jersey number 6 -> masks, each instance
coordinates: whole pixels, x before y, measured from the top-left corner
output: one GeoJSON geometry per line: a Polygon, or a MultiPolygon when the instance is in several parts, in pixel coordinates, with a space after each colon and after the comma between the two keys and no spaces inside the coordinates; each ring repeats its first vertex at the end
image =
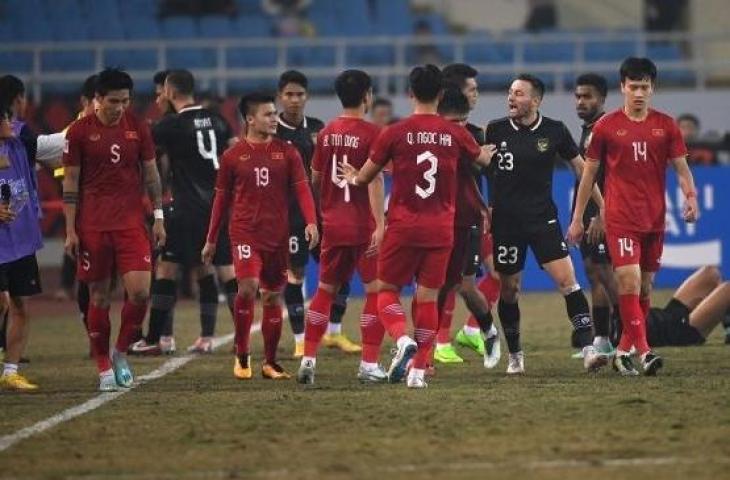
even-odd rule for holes
{"type": "Polygon", "coordinates": [[[436,156],[429,151],[426,151],[417,156],[416,160],[417,166],[426,161],[430,163],[429,169],[424,172],[423,179],[428,182],[428,186],[424,189],[417,185],[415,187],[415,191],[418,196],[424,199],[428,198],[435,192],[436,186],[436,181],[435,174],[437,173],[438,165],[438,160],[436,156]]]}

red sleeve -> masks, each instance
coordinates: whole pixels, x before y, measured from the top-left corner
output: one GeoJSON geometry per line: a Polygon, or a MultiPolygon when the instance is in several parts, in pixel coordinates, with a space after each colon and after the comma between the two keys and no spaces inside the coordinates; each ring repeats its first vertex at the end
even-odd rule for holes
{"type": "Polygon", "coordinates": [[[231,186],[233,179],[230,156],[224,154],[221,160],[221,166],[217,174],[215,191],[215,195],[212,207],[211,215],[207,237],[207,241],[211,243],[217,243],[220,227],[225,215],[228,210],[232,194],[231,186]]]}
{"type": "Polygon", "coordinates": [[[680,131],[676,121],[672,120],[671,119],[669,129],[669,160],[685,156],[688,154],[687,148],[680,131]]]}
{"type": "Polygon", "coordinates": [[[81,154],[82,146],[81,142],[84,136],[83,135],[81,122],[74,122],[68,130],[66,134],[63,157],[62,162],[64,166],[79,166],[81,163],[81,154]]]}
{"type": "Polygon", "coordinates": [[[389,127],[385,127],[377,137],[371,148],[369,158],[371,161],[381,166],[385,166],[391,159],[391,150],[393,134],[392,133],[393,129],[389,127]]]}
{"type": "Polygon", "coordinates": [[[322,158],[321,151],[323,147],[322,143],[323,141],[323,133],[319,132],[317,136],[317,140],[314,151],[311,164],[311,169],[314,171],[321,172],[323,171],[322,158]]]}
{"type": "Polygon", "coordinates": [[[594,127],[587,142],[587,147],[585,153],[585,159],[599,162],[603,161],[606,147],[606,137],[604,123],[600,121],[594,127]]]}
{"type": "Polygon", "coordinates": [[[316,210],[310,186],[303,165],[301,157],[297,150],[290,145],[287,151],[287,156],[289,163],[290,185],[297,198],[298,203],[306,224],[317,224],[316,210]]]}
{"type": "Polygon", "coordinates": [[[141,143],[140,147],[141,157],[141,161],[145,162],[156,158],[155,150],[155,146],[149,125],[145,122],[138,122],[138,129],[141,143]]]}
{"type": "Polygon", "coordinates": [[[481,148],[468,130],[464,127],[459,127],[454,129],[456,133],[460,148],[460,157],[468,159],[471,161],[476,160],[479,156],[481,152],[481,148]]]}

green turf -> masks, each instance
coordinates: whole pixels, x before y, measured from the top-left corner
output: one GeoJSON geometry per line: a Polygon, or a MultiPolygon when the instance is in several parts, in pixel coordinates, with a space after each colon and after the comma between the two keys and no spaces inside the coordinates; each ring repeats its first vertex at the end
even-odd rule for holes
{"type": "MultiPolygon", "coordinates": [[[[365,478],[581,478],[598,475],[623,478],[651,475],[655,478],[730,478],[730,348],[723,345],[717,331],[703,348],[662,348],[667,367],[658,378],[620,378],[607,370],[595,375],[583,373],[581,362],[570,359],[569,330],[560,296],[531,294],[522,299],[523,331],[527,376],[507,379],[504,359],[495,370],[485,371],[475,353],[461,349],[466,364],[440,366],[426,391],[408,391],[404,385],[361,386],[355,378],[358,357],[325,350],[319,358],[315,387],[304,388],[293,382],[268,382],[259,377],[261,336],[255,336],[255,380],[238,382],[231,375],[232,359],[227,345],[211,356],[198,358],[172,374],[140,387],[97,410],[23,442],[0,454],[0,478],[365,478]]],[[[95,395],[96,380],[93,365],[85,356],[87,346],[77,319],[72,314],[38,319],[34,324],[27,375],[41,384],[41,392],[30,395],[0,393],[0,436],[12,432],[95,395]]],[[[177,339],[181,351],[196,335],[194,305],[187,304],[178,312],[177,339]]],[[[348,331],[356,336],[359,301],[351,302],[346,321],[348,331]]],[[[167,359],[137,359],[131,364],[139,374],[152,369],[167,359]]],[[[219,333],[230,332],[229,316],[221,309],[219,333]]],[[[286,335],[279,350],[283,358],[291,353],[291,337],[286,335]]],[[[294,374],[299,362],[284,360],[282,364],[294,374]]],[[[460,324],[465,310],[458,306],[455,324],[460,324]]],[[[657,304],[667,296],[661,293],[656,296],[657,304]]],[[[390,356],[384,346],[383,363],[390,356]]]]}

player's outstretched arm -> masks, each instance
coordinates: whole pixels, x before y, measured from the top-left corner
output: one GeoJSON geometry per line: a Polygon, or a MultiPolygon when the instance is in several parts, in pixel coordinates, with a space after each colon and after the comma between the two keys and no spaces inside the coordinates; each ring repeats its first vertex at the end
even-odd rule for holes
{"type": "Polygon", "coordinates": [[[377,255],[384,236],[385,224],[384,203],[385,191],[383,175],[381,171],[368,186],[369,199],[371,211],[376,223],[376,228],[371,238],[371,242],[366,252],[367,256],[377,255]]]}
{"type": "Polygon", "coordinates": [[[695,222],[698,219],[699,213],[696,190],[693,176],[689,167],[685,156],[671,159],[678,177],[678,181],[686,200],[684,208],[684,220],[689,223],[695,222]]]}
{"type": "Polygon", "coordinates": [[[164,220],[162,208],[162,187],[160,178],[155,159],[154,158],[143,163],[143,175],[145,186],[153,206],[154,217],[153,234],[156,247],[164,246],[166,241],[166,233],[164,227],[164,220]]]}
{"type": "MultiPolygon", "coordinates": [[[[596,175],[598,170],[598,161],[589,160],[583,164],[581,179],[578,190],[576,194],[575,208],[570,226],[566,238],[570,244],[575,244],[579,242],[583,235],[583,227],[582,220],[586,205],[594,187],[596,175]]],[[[604,204],[601,201],[601,206],[604,204]]]]}
{"type": "Polygon", "coordinates": [[[379,174],[382,169],[382,166],[368,159],[361,169],[357,169],[350,164],[342,162],[338,164],[338,171],[347,181],[349,183],[356,186],[368,184],[379,174]]]}
{"type": "Polygon", "coordinates": [[[66,238],[64,247],[66,254],[74,258],[78,256],[79,242],[75,226],[79,192],[79,184],[80,166],[74,166],[66,165],[64,170],[63,189],[63,206],[66,225],[66,238]]]}

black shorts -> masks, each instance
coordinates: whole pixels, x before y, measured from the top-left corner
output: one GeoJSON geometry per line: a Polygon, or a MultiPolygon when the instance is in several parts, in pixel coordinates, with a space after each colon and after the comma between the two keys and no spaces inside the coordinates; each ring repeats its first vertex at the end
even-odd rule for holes
{"type": "Polygon", "coordinates": [[[499,273],[511,275],[521,272],[524,268],[525,261],[528,247],[532,250],[539,264],[543,265],[552,261],[568,256],[568,248],[564,239],[560,223],[557,219],[551,219],[543,222],[534,227],[511,231],[499,228],[496,224],[493,233],[493,254],[495,270],[499,273]]]}
{"type": "Polygon", "coordinates": [[[480,271],[482,263],[482,258],[481,251],[483,235],[482,229],[478,226],[472,226],[469,230],[467,245],[466,259],[463,271],[463,275],[464,277],[476,275],[480,271]]]}
{"type": "MultiPolygon", "coordinates": [[[[305,234],[305,227],[303,226],[300,228],[295,228],[290,231],[289,244],[289,264],[290,268],[304,268],[308,263],[310,253],[305,234]]],[[[318,256],[314,251],[313,254],[318,258],[318,256]]]]}
{"type": "MultiPolygon", "coordinates": [[[[165,261],[188,266],[195,266],[201,264],[201,252],[206,240],[208,225],[207,216],[202,218],[169,208],[166,212],[165,219],[165,228],[167,235],[166,245],[160,251],[160,259],[165,261]]],[[[212,263],[216,266],[232,265],[231,250],[227,222],[223,222],[220,228],[220,232],[215,254],[212,263]]]]}
{"type": "Polygon", "coordinates": [[[0,264],[0,291],[4,292],[8,292],[11,297],[24,297],[36,295],[42,292],[41,282],[37,260],[35,254],[33,254],[8,263],[0,264]]]}
{"type": "Polygon", "coordinates": [[[611,261],[608,250],[608,247],[604,240],[599,243],[595,244],[588,243],[587,239],[584,237],[580,244],[580,251],[583,259],[589,259],[596,264],[610,265],[611,261]]]}
{"type": "Polygon", "coordinates": [[[649,345],[653,348],[667,346],[681,346],[700,345],[705,343],[705,339],[698,330],[689,324],[689,318],[690,310],[683,304],[675,299],[671,299],[663,309],[655,308],[651,308],[646,322],[647,338],[649,345]]]}

